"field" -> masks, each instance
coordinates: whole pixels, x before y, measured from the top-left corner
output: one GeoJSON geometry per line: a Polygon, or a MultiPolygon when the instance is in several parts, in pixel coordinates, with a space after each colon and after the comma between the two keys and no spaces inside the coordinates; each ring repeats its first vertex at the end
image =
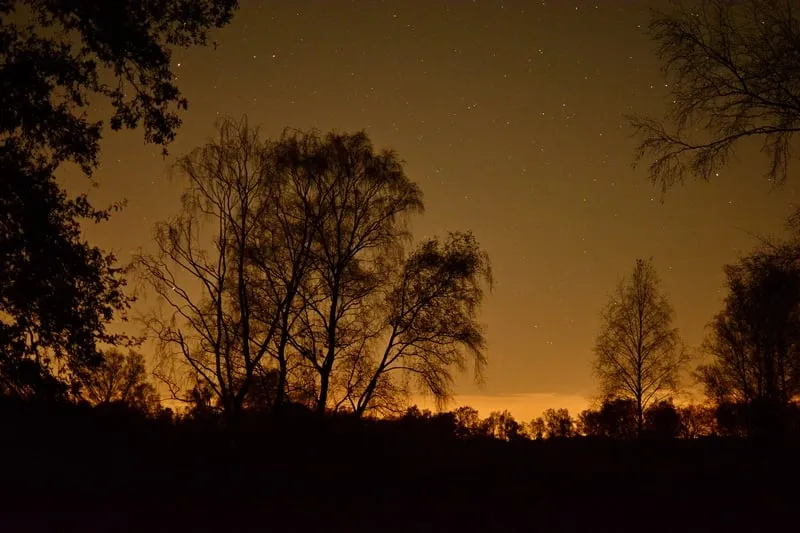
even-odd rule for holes
{"type": "Polygon", "coordinates": [[[794,531],[797,521],[798,444],[786,442],[775,443],[720,439],[619,442],[579,438],[562,440],[506,442],[487,440],[461,440],[431,431],[411,431],[397,423],[358,423],[345,419],[264,421],[232,443],[225,433],[206,427],[168,424],[116,416],[107,418],[18,413],[4,417],[1,531],[656,531],[794,531]]]}

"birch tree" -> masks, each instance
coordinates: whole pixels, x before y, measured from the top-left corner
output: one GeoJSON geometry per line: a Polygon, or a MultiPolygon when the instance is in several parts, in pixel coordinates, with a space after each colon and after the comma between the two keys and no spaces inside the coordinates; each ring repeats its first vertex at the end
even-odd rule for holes
{"type": "Polygon", "coordinates": [[[594,344],[594,371],[600,382],[602,393],[606,398],[630,399],[636,403],[637,433],[641,434],[644,423],[644,413],[649,405],[660,400],[677,391],[680,371],[687,361],[687,355],[681,344],[677,329],[672,326],[674,312],[664,293],[660,290],[660,282],[652,262],[639,259],[631,276],[621,281],[611,299],[601,313],[602,328],[594,344]]]}

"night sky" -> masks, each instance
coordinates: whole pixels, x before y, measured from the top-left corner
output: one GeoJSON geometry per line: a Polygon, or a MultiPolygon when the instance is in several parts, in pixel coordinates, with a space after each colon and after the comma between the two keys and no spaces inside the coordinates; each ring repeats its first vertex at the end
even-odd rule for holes
{"type": "Polygon", "coordinates": [[[473,404],[485,416],[490,409],[507,408],[524,421],[548,407],[568,407],[575,414],[596,392],[590,370],[593,340],[599,326],[599,312],[618,280],[631,270],[637,257],[652,257],[676,312],[676,324],[689,348],[698,346],[724,295],[722,266],[757,244],[753,235],[778,235],[798,196],[794,181],[776,189],[762,177],[767,167],[756,146],[742,146],[737,159],[711,183],[690,182],[664,195],[647,180],[646,168],[631,169],[635,141],[623,115],[631,112],[661,116],[669,104],[668,91],[646,31],[650,7],[665,2],[614,1],[590,2],[434,1],[244,1],[232,24],[214,36],[219,46],[176,52],[174,61],[180,87],[191,102],[182,127],[166,161],[157,147],[143,145],[141,131],[106,134],[98,189],[92,189],[78,172],[63,172],[63,180],[73,192],[88,190],[98,206],[127,197],[128,207],[108,223],[86,229],[89,239],[127,262],[139,247],[148,250],[153,223],[176,212],[182,184],[168,177],[169,162],[212,136],[217,117],[249,115],[250,124],[260,124],[266,136],[278,136],[285,127],[346,131],[366,130],[377,148],[394,148],[406,163],[406,172],[425,192],[426,213],[412,222],[416,238],[458,230],[472,230],[493,259],[496,289],[486,300],[482,317],[488,331],[490,362],[484,388],[474,387],[468,375],[458,379],[457,402],[473,404]]]}

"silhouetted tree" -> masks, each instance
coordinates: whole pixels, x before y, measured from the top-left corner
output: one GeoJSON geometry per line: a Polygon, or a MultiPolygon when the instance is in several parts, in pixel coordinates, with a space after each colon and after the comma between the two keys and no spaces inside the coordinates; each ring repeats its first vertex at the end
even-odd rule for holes
{"type": "Polygon", "coordinates": [[[127,307],[119,270],[114,268],[115,258],[84,242],[79,228],[82,221],[100,222],[108,217],[113,209],[95,210],[84,195],[70,199],[52,176],[61,162],[74,162],[89,176],[97,166],[102,121],[88,119],[88,105],[96,97],[105,97],[112,106],[111,128],[133,128],[143,123],[146,141],[164,145],[172,139],[180,123],[176,110],[187,107],[178,90],[170,66],[171,49],[204,43],[209,29],[227,24],[237,3],[233,0],[179,0],[174,2],[18,0],[0,2],[0,173],[0,213],[0,270],[4,275],[0,296],[0,375],[0,390],[21,395],[35,394],[62,397],[75,390],[81,375],[102,363],[97,343],[115,344],[123,339],[107,333],[104,325],[127,307]]]}
{"type": "Polygon", "coordinates": [[[663,62],[673,102],[666,117],[671,126],[648,117],[632,117],[632,123],[641,139],[636,155],[637,162],[645,158],[655,158],[649,168],[651,180],[660,181],[664,189],[682,180],[687,171],[707,180],[727,163],[739,141],[755,136],[763,142],[762,149],[770,158],[767,176],[773,181],[786,179],[793,135],[800,129],[800,89],[795,80],[800,67],[800,27],[794,2],[775,0],[750,0],[738,2],[723,0],[702,0],[701,2],[675,3],[672,10],[655,12],[650,25],[650,33],[658,45],[658,55],[663,62]],[[689,135],[698,130],[703,131],[701,136],[689,135]]]}
{"type": "Polygon", "coordinates": [[[421,409],[416,405],[410,405],[399,418],[399,420],[406,429],[410,429],[416,432],[424,431],[429,426],[434,414],[428,409],[421,409]]]}
{"type": "MultiPolygon", "coordinates": [[[[704,384],[707,396],[721,406],[741,405],[743,409],[740,414],[754,424],[771,426],[759,430],[776,431],[783,412],[800,391],[800,264],[795,246],[783,244],[765,247],[741,259],[738,263],[725,268],[728,290],[723,310],[712,321],[709,334],[703,346],[705,352],[712,356],[712,362],[698,367],[696,376],[704,384]]],[[[736,409],[726,407],[728,419],[735,414],[736,409]]]]}
{"type": "Polygon", "coordinates": [[[273,153],[267,149],[256,128],[250,128],[245,119],[238,123],[226,119],[219,125],[218,138],[178,159],[176,168],[188,183],[182,199],[180,215],[155,227],[156,254],[139,256],[136,260],[139,273],[166,306],[166,313],[153,313],[146,321],[170,364],[174,355],[215,394],[230,424],[234,424],[255,376],[261,371],[263,361],[280,325],[281,310],[280,306],[267,306],[264,311],[257,306],[252,289],[265,275],[265,268],[254,268],[249,260],[254,238],[262,236],[264,223],[273,205],[267,192],[274,186],[273,153]]]}
{"type": "Polygon", "coordinates": [[[649,436],[661,438],[674,438],[680,436],[682,423],[680,412],[672,403],[670,400],[661,400],[661,401],[651,404],[645,412],[645,424],[644,429],[649,436]]]}
{"type": "Polygon", "coordinates": [[[416,404],[408,407],[403,415],[403,418],[412,419],[417,419],[432,418],[432,412],[428,409],[420,410],[416,404]]]}
{"type": "Polygon", "coordinates": [[[477,410],[468,406],[462,406],[453,411],[456,428],[456,436],[463,438],[471,438],[480,434],[482,430],[481,425],[481,421],[477,410]]]}
{"type": "Polygon", "coordinates": [[[708,436],[716,434],[716,415],[714,409],[710,407],[702,405],[689,405],[678,409],[680,415],[681,423],[680,437],[689,439],[708,436]]]}
{"type": "Polygon", "coordinates": [[[481,423],[484,429],[484,433],[497,439],[507,441],[516,440],[523,437],[522,427],[515,419],[508,410],[491,412],[487,418],[481,423]]]}
{"type": "Polygon", "coordinates": [[[454,412],[438,412],[434,413],[428,409],[421,410],[414,404],[405,410],[404,414],[398,417],[389,418],[391,425],[397,427],[398,423],[405,437],[411,434],[424,435],[444,442],[451,441],[455,438],[474,438],[476,434],[465,434],[454,412]]]}
{"type": "Polygon", "coordinates": [[[387,276],[387,261],[396,256],[401,242],[407,235],[402,217],[423,210],[422,195],[417,185],[408,179],[396,154],[390,151],[376,152],[365,133],[320,135],[313,132],[291,135],[296,165],[312,175],[314,195],[312,206],[318,214],[315,230],[313,266],[301,285],[302,309],[293,345],[317,375],[316,410],[322,414],[329,405],[333,378],[346,376],[338,383],[343,389],[333,404],[340,404],[350,397],[353,384],[371,379],[363,355],[380,331],[380,323],[374,323],[374,312],[387,276]]]}
{"type": "Polygon", "coordinates": [[[206,44],[209,29],[222,27],[229,22],[237,5],[237,0],[177,0],[169,2],[149,2],[138,0],[119,2],[64,0],[20,0],[0,2],[0,15],[3,21],[0,37],[0,108],[4,109],[0,129],[4,144],[12,144],[31,156],[31,161],[50,169],[64,161],[76,162],[89,175],[96,167],[103,122],[90,120],[86,110],[96,97],[107,99],[113,111],[110,120],[111,129],[144,127],[146,141],[164,146],[173,139],[181,121],[177,113],[188,106],[180,92],[170,63],[173,48],[206,44]]]}
{"type": "Polygon", "coordinates": [[[127,355],[117,350],[110,350],[103,353],[103,361],[101,365],[86,377],[83,383],[86,397],[95,405],[115,403],[121,403],[147,413],[157,413],[160,407],[159,399],[155,389],[148,381],[143,355],[134,351],[129,351],[127,355]]]}
{"type": "Polygon", "coordinates": [[[545,438],[547,434],[547,426],[544,419],[541,417],[537,417],[531,421],[528,428],[528,432],[531,439],[537,440],[541,440],[545,438]]]}
{"type": "Polygon", "coordinates": [[[568,410],[563,408],[557,410],[550,408],[545,411],[543,416],[545,427],[545,436],[548,438],[567,438],[574,436],[574,422],[571,417],[568,410]]]}
{"type": "Polygon", "coordinates": [[[589,437],[594,437],[605,436],[600,423],[599,415],[599,411],[587,409],[580,412],[577,418],[576,425],[576,431],[581,435],[589,437]]]}
{"type": "Polygon", "coordinates": [[[438,412],[432,416],[431,423],[431,427],[435,433],[444,437],[451,437],[457,434],[458,429],[455,415],[451,412],[438,412]]]}
{"type": "Polygon", "coordinates": [[[580,432],[587,436],[602,437],[621,439],[632,438],[637,435],[637,416],[636,403],[629,399],[605,399],[599,410],[588,409],[583,411],[579,417],[579,424],[580,432]]]}
{"type": "Polygon", "coordinates": [[[272,411],[275,407],[279,397],[278,391],[281,384],[280,377],[280,371],[276,369],[265,369],[261,368],[254,377],[243,402],[243,408],[261,412],[268,411],[272,411]]]}
{"type": "Polygon", "coordinates": [[[301,285],[308,272],[315,264],[314,248],[319,230],[328,211],[327,205],[321,201],[319,182],[316,177],[317,163],[309,159],[307,142],[311,140],[297,133],[286,132],[278,142],[266,143],[274,159],[273,177],[269,180],[272,185],[263,190],[268,208],[261,211],[258,228],[247,245],[246,261],[260,274],[249,279],[248,289],[253,295],[253,314],[257,317],[266,317],[260,322],[269,324],[273,312],[277,311],[278,323],[278,335],[268,352],[278,366],[274,403],[279,406],[289,393],[289,399],[306,404],[312,402],[316,387],[310,369],[302,365],[302,358],[295,357],[297,365],[291,360],[296,325],[305,309],[300,293],[301,285]],[[290,372],[294,380],[289,382],[290,372]]]}
{"type": "Polygon", "coordinates": [[[405,260],[385,301],[387,318],[383,329],[388,330],[388,339],[379,360],[368,363],[372,376],[355,403],[355,412],[360,415],[368,409],[382,380],[390,379],[394,373],[405,374],[417,382],[421,392],[430,392],[441,406],[451,395],[452,369],[464,369],[466,362],[465,352],[470,354],[477,381],[486,362],[484,335],[476,317],[483,295],[483,281],[491,285],[491,268],[487,256],[470,233],[454,233],[443,243],[434,238],[423,243],[405,260]]]}
{"type": "Polygon", "coordinates": [[[188,410],[187,415],[189,419],[195,420],[206,421],[214,418],[219,410],[219,403],[215,393],[208,384],[200,379],[196,379],[194,385],[188,392],[184,401],[188,404],[188,410]]]}
{"type": "Polygon", "coordinates": [[[644,423],[644,413],[649,405],[677,389],[679,372],[688,359],[681,345],[677,330],[672,327],[673,310],[666,297],[660,290],[660,282],[651,261],[638,259],[632,276],[620,282],[611,300],[601,313],[602,329],[596,340],[594,350],[595,354],[594,371],[599,379],[603,394],[607,397],[626,398],[633,400],[636,406],[638,432],[641,433],[644,423]]]}
{"type": "Polygon", "coordinates": [[[50,169],[30,162],[26,153],[12,140],[4,139],[0,148],[0,268],[4,279],[0,285],[0,394],[62,398],[77,394],[81,379],[103,362],[99,346],[124,343],[126,338],[108,332],[105,325],[114,318],[123,318],[129,302],[123,292],[124,282],[113,255],[107,255],[83,241],[79,220],[87,219],[99,222],[109,217],[107,212],[94,210],[82,196],[72,200],[60,189],[50,169]]]}
{"type": "Polygon", "coordinates": [[[742,402],[722,402],[717,405],[715,411],[716,425],[720,435],[728,437],[736,437],[741,438],[758,433],[758,429],[752,424],[751,413],[749,412],[748,405],[742,402]]]}
{"type": "Polygon", "coordinates": [[[347,135],[287,132],[277,141],[264,141],[245,122],[224,121],[218,138],[179,160],[178,168],[189,181],[180,216],[156,227],[157,254],[140,256],[137,261],[144,278],[167,305],[168,315],[150,317],[149,325],[168,356],[172,347],[194,375],[206,382],[229,417],[240,411],[254,381],[277,367],[273,404],[281,404],[283,397],[306,404],[313,400],[316,411],[348,411],[360,416],[369,410],[386,414],[399,413],[412,387],[431,393],[442,404],[449,396],[453,368],[465,368],[469,352],[478,378],[485,361],[483,331],[476,318],[483,295],[483,282],[492,283],[488,258],[470,233],[452,233],[444,243],[430,238],[406,258],[401,254],[407,234],[403,217],[422,209],[421,192],[406,176],[393,152],[376,153],[365,134],[347,135]]]}

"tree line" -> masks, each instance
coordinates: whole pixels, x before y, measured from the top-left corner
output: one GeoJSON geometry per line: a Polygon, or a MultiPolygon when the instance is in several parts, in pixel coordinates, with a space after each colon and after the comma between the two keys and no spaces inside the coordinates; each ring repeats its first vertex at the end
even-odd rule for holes
{"type": "Polygon", "coordinates": [[[396,418],[398,424],[408,424],[460,438],[477,439],[486,438],[516,442],[528,440],[541,440],[579,438],[635,439],[641,437],[653,439],[677,438],[690,439],[719,436],[741,436],[736,428],[717,422],[716,413],[712,407],[691,405],[678,407],[665,400],[647,407],[643,426],[640,430],[636,403],[631,400],[617,399],[603,401],[599,407],[586,409],[572,417],[568,409],[547,409],[540,416],[528,421],[519,421],[507,410],[493,411],[485,418],[481,418],[477,410],[469,406],[462,406],[450,411],[435,413],[412,406],[403,415],[396,418]]]}

